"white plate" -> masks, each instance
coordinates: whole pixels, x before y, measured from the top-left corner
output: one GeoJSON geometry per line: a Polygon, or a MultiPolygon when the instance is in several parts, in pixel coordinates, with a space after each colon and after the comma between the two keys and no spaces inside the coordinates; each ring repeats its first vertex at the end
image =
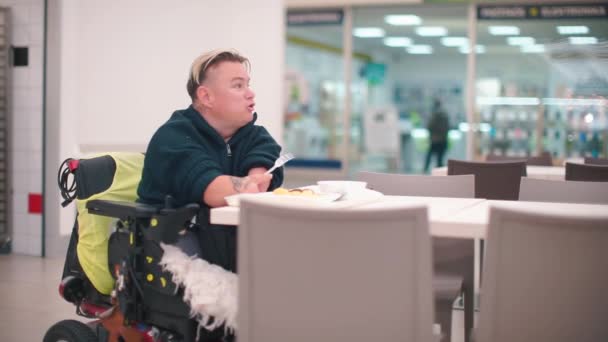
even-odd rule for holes
{"type": "MultiPolygon", "coordinates": [[[[315,205],[316,204],[325,204],[333,202],[342,196],[340,193],[320,193],[315,191],[316,195],[314,196],[286,195],[278,195],[271,192],[244,194],[238,194],[225,197],[226,202],[229,206],[238,207],[240,203],[240,199],[244,197],[264,198],[270,201],[276,201],[280,203],[298,203],[315,205]]],[[[301,189],[307,188],[315,190],[312,186],[310,187],[302,187],[301,189]]]]}

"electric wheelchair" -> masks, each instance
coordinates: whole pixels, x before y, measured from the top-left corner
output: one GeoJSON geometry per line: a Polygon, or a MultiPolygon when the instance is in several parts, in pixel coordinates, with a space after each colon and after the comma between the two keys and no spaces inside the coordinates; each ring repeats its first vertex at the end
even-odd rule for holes
{"type": "Polygon", "coordinates": [[[78,214],[72,231],[59,290],[62,297],[75,305],[77,314],[93,320],[87,324],[74,320],[64,320],[53,325],[44,336],[44,342],[124,341],[167,342],[214,341],[232,341],[235,337],[226,333],[223,327],[210,331],[199,326],[197,321],[191,318],[189,306],[183,300],[183,289],[172,282],[171,275],[158,265],[163,253],[160,243],[173,244],[186,232],[195,232],[199,227],[192,222],[199,210],[198,204],[191,204],[178,208],[172,207],[171,198],[167,197],[164,206],[151,206],[135,202],[137,185],[140,179],[143,165],[143,153],[110,153],[89,159],[67,159],[60,167],[58,181],[65,207],[73,200],[77,201],[78,214]]]}

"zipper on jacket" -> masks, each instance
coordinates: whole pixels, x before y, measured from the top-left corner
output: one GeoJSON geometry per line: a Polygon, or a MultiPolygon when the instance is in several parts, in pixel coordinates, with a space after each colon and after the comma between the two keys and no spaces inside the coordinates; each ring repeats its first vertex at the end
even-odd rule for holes
{"type": "Polygon", "coordinates": [[[230,157],[232,156],[232,152],[229,144],[226,144],[227,150],[227,156],[230,157]]]}

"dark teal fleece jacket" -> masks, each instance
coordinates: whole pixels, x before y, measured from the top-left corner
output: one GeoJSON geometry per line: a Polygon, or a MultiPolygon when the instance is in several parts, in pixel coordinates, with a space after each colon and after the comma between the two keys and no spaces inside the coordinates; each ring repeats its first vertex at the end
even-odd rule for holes
{"type": "MultiPolygon", "coordinates": [[[[175,111],[169,120],[159,128],[153,136],[147,148],[142,176],[138,189],[139,202],[156,205],[163,204],[166,195],[172,195],[175,206],[182,206],[188,203],[199,203],[202,208],[197,220],[201,227],[200,240],[203,251],[203,258],[231,270],[235,271],[236,243],[235,231],[226,226],[214,226],[209,224],[209,208],[202,200],[205,191],[210,182],[220,175],[246,176],[249,170],[256,167],[271,168],[282,149],[263,127],[254,125],[258,114],[254,114],[253,120],[241,128],[226,142],[203,118],[191,105],[187,109],[175,111]],[[209,249],[218,249],[215,253],[209,249]]],[[[283,179],[283,169],[279,168],[274,171],[269,191],[281,186],[283,179]]]]}

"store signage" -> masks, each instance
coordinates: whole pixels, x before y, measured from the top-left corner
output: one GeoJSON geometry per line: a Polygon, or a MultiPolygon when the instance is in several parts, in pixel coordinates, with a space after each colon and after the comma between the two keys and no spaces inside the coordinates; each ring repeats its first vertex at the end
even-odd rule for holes
{"type": "Polygon", "coordinates": [[[508,19],[569,19],[592,18],[604,18],[608,17],[608,3],[598,3],[596,4],[563,4],[541,5],[480,5],[477,9],[477,17],[481,20],[508,19]]]}
{"type": "Polygon", "coordinates": [[[295,26],[322,25],[341,25],[343,20],[344,14],[343,10],[320,10],[316,11],[287,11],[287,24],[291,26],[295,26]]]}

